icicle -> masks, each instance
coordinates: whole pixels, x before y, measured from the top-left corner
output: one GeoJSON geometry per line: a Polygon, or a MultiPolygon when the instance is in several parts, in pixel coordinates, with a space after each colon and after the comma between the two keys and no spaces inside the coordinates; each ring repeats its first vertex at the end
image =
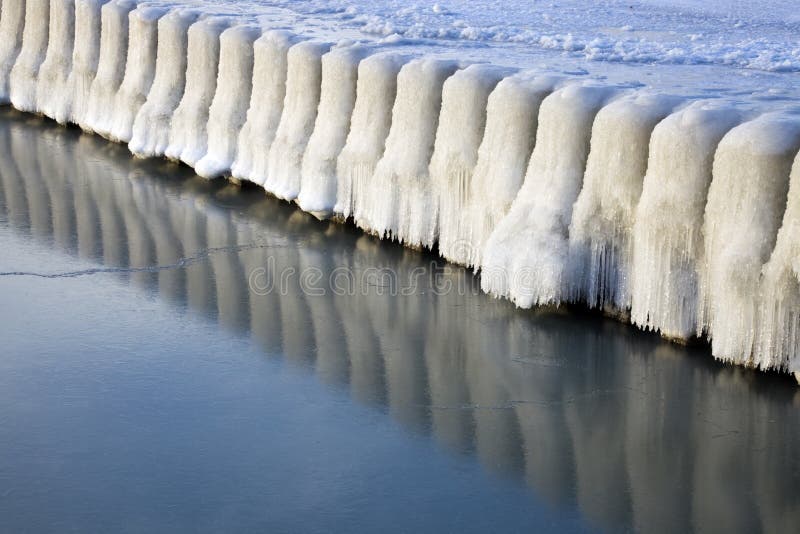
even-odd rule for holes
{"type": "Polygon", "coordinates": [[[303,157],[301,169],[301,187],[297,202],[300,208],[320,218],[326,218],[331,215],[336,202],[337,182],[336,169],[337,159],[344,146],[350,127],[352,113],[355,106],[357,73],[359,63],[370,51],[361,45],[335,47],[322,57],[322,76],[320,102],[313,132],[310,137],[303,157]]]}
{"type": "Polygon", "coordinates": [[[260,27],[252,25],[239,25],[223,32],[220,39],[220,61],[218,74],[217,89],[209,111],[209,121],[207,126],[208,142],[207,154],[194,166],[198,175],[208,178],[213,178],[228,173],[236,155],[236,144],[239,133],[245,122],[251,95],[254,57],[253,46],[262,33],[260,27]]]}
{"type": "Polygon", "coordinates": [[[575,204],[569,238],[571,278],[569,282],[568,299],[573,302],[583,302],[592,307],[599,307],[614,313],[625,313],[631,307],[630,272],[632,261],[632,234],[635,212],[640,197],[647,165],[650,136],[655,125],[670,113],[680,100],[672,97],[643,93],[638,93],[614,101],[599,112],[592,127],[591,147],[581,192],[575,204]]]}
{"type": "Polygon", "coordinates": [[[701,229],[716,148],[723,135],[740,121],[740,114],[729,107],[710,102],[699,102],[669,116],[655,127],[650,143],[650,154],[641,197],[636,212],[633,236],[633,259],[631,287],[632,305],[631,320],[639,326],[660,331],[663,336],[686,341],[694,335],[697,323],[698,269],[702,261],[703,246],[701,229]]]}
{"type": "Polygon", "coordinates": [[[544,99],[541,104],[535,144],[523,183],[507,214],[499,223],[488,239],[483,253],[481,283],[483,290],[494,295],[508,297],[521,307],[529,307],[535,304],[558,304],[564,300],[563,292],[567,279],[569,232],[573,206],[582,187],[593,122],[598,111],[619,92],[616,88],[574,84],[560,89],[544,99]]]}
{"type": "Polygon", "coordinates": [[[460,68],[459,62],[433,59],[417,59],[406,64],[398,75],[397,96],[393,107],[391,128],[387,139],[384,155],[378,163],[372,178],[375,187],[382,192],[356,221],[358,225],[381,236],[390,236],[412,247],[432,247],[436,237],[435,213],[432,198],[428,168],[433,149],[441,104],[443,83],[460,68]]]}
{"type": "Polygon", "coordinates": [[[37,78],[40,67],[45,58],[48,44],[50,4],[49,0],[26,0],[25,9],[25,23],[22,46],[10,74],[9,85],[10,101],[17,110],[33,112],[37,111],[36,101],[37,91],[37,78]]]}
{"type": "Polygon", "coordinates": [[[136,8],[136,3],[132,0],[112,0],[101,8],[101,33],[97,72],[91,85],[85,117],[75,116],[76,123],[87,131],[101,130],[106,129],[110,120],[109,114],[114,105],[114,99],[125,74],[125,70],[129,35],[129,14],[136,8]]]}
{"type": "Polygon", "coordinates": [[[139,111],[133,124],[129,149],[135,155],[141,157],[162,156],[168,143],[171,118],[183,95],[186,82],[188,35],[189,28],[198,18],[199,12],[187,9],[175,9],[158,21],[158,39],[155,76],[146,101],[139,111]]]}
{"type": "Polygon", "coordinates": [[[753,363],[761,368],[775,368],[791,372],[800,380],[800,153],[798,153],[792,169],[787,206],[772,255],[763,269],[761,313],[759,317],[758,338],[753,363]]]}
{"type": "Polygon", "coordinates": [[[90,94],[91,85],[96,75],[98,69],[100,52],[102,8],[109,0],[75,0],[75,39],[72,60],[72,68],[68,76],[66,94],[61,107],[54,110],[55,120],[61,123],[70,121],[80,125],[85,122],[90,94]]]}
{"type": "Polygon", "coordinates": [[[75,26],[76,16],[74,0],[51,0],[50,9],[49,42],[45,58],[39,70],[37,82],[37,108],[39,112],[61,123],[66,121],[65,111],[71,95],[68,86],[68,80],[72,67],[73,46],[75,38],[75,26]]]}
{"type": "Polygon", "coordinates": [[[10,103],[9,94],[9,76],[20,52],[22,46],[25,21],[26,4],[25,0],[5,0],[0,11],[0,104],[6,104],[10,103]]]}
{"type": "Polygon", "coordinates": [[[292,33],[280,30],[266,31],[254,44],[254,56],[253,89],[246,121],[239,135],[237,143],[237,156],[231,170],[233,176],[238,179],[248,180],[261,185],[266,181],[270,148],[280,121],[286,92],[287,62],[288,51],[298,39],[292,33]]]}
{"type": "Polygon", "coordinates": [[[124,78],[114,99],[113,108],[106,111],[106,118],[95,128],[96,132],[114,141],[126,143],[131,139],[132,127],[137,113],[146,100],[154,78],[157,50],[158,21],[167,13],[166,7],[140,6],[129,14],[129,40],[124,78]]]}
{"type": "Polygon", "coordinates": [[[285,99],[282,116],[273,142],[270,148],[267,178],[264,184],[265,189],[276,196],[288,200],[293,200],[299,192],[302,157],[309,138],[313,130],[321,89],[321,58],[330,48],[330,44],[306,41],[295,45],[288,52],[288,67],[285,99]]]}
{"type": "Polygon", "coordinates": [[[786,208],[790,170],[794,158],[800,148],[800,118],[787,115],[768,114],[738,126],[727,133],[720,143],[715,156],[712,182],[709,189],[703,228],[705,252],[700,279],[700,318],[697,332],[705,331],[712,340],[712,352],[716,358],[740,364],[751,364],[757,325],[757,311],[761,271],[775,247],[777,234],[786,208]]]}
{"type": "Polygon", "coordinates": [[[365,210],[381,192],[377,190],[371,179],[378,162],[383,155],[392,120],[392,111],[397,91],[397,77],[402,66],[410,59],[406,56],[391,54],[377,54],[364,59],[359,65],[357,78],[356,99],[349,133],[344,147],[337,161],[337,200],[333,211],[346,218],[352,215],[358,219],[365,210]]]}
{"type": "Polygon", "coordinates": [[[500,81],[514,71],[507,69],[478,63],[458,72],[446,80],[443,87],[441,111],[429,171],[432,188],[434,215],[437,219],[439,252],[443,257],[450,259],[466,255],[472,244],[471,235],[465,235],[472,216],[483,217],[482,213],[471,213],[467,210],[471,196],[473,172],[477,163],[479,148],[484,136],[489,95],[500,81]]]}
{"type": "Polygon", "coordinates": [[[164,154],[170,159],[182,161],[192,167],[207,151],[207,125],[210,106],[216,92],[220,49],[220,35],[230,26],[230,20],[226,18],[214,17],[198,21],[188,29],[186,89],[172,118],[169,133],[169,142],[164,154]]]}

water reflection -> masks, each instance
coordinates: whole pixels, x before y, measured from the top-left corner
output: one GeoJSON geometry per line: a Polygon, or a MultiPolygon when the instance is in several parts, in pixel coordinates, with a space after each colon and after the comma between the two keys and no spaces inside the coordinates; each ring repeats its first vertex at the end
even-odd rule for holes
{"type": "Polygon", "coordinates": [[[410,432],[431,436],[452,453],[474,458],[497,475],[524,478],[533,492],[556,507],[577,507],[592,526],[610,530],[736,532],[789,531],[800,523],[800,422],[797,388],[787,379],[714,364],[704,349],[682,349],[613,322],[587,316],[518,311],[507,303],[469,292],[436,293],[442,280],[461,287],[474,287],[472,275],[460,269],[432,273],[430,256],[387,244],[343,226],[320,222],[255,190],[195,178],[188,169],[161,162],[131,160],[123,147],[6,110],[0,117],[0,222],[19,233],[114,271],[113,275],[173,303],[178,309],[212,318],[225,329],[252,338],[268,357],[279,357],[316,375],[322,383],[348,390],[356,401],[385,412],[410,432]],[[317,296],[302,291],[297,275],[287,280],[287,290],[258,294],[248,288],[252,272],[269,267],[268,277],[317,267],[325,278],[342,266],[358,276],[374,268],[392,268],[401,284],[414,278],[421,284],[413,294],[385,295],[379,282],[365,291],[317,296]]]}

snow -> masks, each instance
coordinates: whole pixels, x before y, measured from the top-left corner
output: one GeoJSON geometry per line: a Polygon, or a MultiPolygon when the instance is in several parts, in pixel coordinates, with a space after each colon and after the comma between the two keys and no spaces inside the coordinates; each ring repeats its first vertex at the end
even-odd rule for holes
{"type": "Polygon", "coordinates": [[[800,200],[800,44],[800,13],[778,0],[731,4],[714,0],[698,5],[687,0],[604,0],[597,2],[448,1],[411,5],[395,0],[356,4],[345,0],[256,1],[3,0],[0,12],[0,100],[127,144],[134,155],[181,160],[209,179],[226,176],[249,181],[321,218],[349,219],[366,231],[413,247],[433,249],[448,260],[480,270],[482,289],[524,307],[573,303],[594,307],[681,342],[698,335],[710,339],[714,357],[745,365],[800,372],[800,200]]]}

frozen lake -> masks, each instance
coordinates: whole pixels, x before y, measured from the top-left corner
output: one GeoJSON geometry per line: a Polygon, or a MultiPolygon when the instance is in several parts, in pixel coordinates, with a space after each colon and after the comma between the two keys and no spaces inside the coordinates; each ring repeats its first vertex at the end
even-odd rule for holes
{"type": "Polygon", "coordinates": [[[800,394],[790,377],[725,366],[710,359],[707,347],[683,348],[594,314],[520,310],[480,293],[474,275],[424,254],[381,241],[346,226],[321,222],[252,188],[197,179],[187,167],[132,159],[124,147],[3,108],[0,117],[0,532],[350,531],[451,532],[519,531],[790,532],[800,523],[800,394]]]}

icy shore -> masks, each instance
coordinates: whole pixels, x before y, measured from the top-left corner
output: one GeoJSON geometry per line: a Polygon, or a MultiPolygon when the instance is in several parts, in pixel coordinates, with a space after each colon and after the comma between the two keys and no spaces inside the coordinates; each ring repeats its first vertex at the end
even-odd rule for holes
{"type": "Polygon", "coordinates": [[[364,230],[415,247],[435,248],[450,261],[482,271],[482,289],[524,307],[575,303],[599,309],[674,340],[709,339],[715,357],[742,365],[800,373],[800,113],[794,105],[669,94],[655,88],[440,58],[386,43],[342,41],[334,43],[273,28],[262,18],[223,13],[211,4],[88,0],[3,0],[0,20],[0,101],[126,143],[138,157],[164,156],[185,162],[206,178],[230,176],[252,182],[318,216],[351,220],[364,230]]]}

